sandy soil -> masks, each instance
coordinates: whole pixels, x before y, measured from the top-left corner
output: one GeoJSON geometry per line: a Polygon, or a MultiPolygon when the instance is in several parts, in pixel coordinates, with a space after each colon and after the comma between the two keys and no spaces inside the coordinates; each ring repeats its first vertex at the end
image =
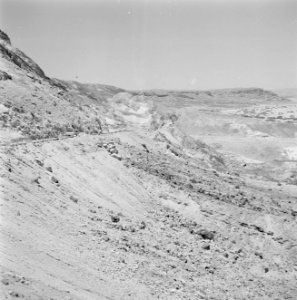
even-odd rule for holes
{"type": "Polygon", "coordinates": [[[9,38],[0,32],[1,75],[0,86],[0,129],[1,247],[0,258],[1,272],[0,299],[216,299],[297,299],[297,173],[295,152],[296,134],[296,103],[271,92],[258,89],[239,89],[211,91],[128,91],[104,85],[90,85],[47,78],[39,67],[29,58],[11,46],[9,38]]]}

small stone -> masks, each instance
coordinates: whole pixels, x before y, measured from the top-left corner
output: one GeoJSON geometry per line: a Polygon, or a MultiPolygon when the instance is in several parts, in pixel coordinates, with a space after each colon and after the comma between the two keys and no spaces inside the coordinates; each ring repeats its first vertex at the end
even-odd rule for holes
{"type": "Polygon", "coordinates": [[[5,278],[1,280],[2,284],[7,285],[9,285],[10,284],[8,279],[6,278],[5,278]]]}
{"type": "Polygon", "coordinates": [[[205,270],[209,271],[208,272],[208,273],[213,274],[214,274],[215,270],[215,267],[211,266],[205,266],[205,270]]]}
{"type": "Polygon", "coordinates": [[[120,221],[120,217],[118,216],[111,216],[111,221],[115,223],[118,223],[120,221]]]}
{"type": "Polygon", "coordinates": [[[39,175],[38,177],[32,180],[32,183],[35,183],[39,185],[41,183],[39,182],[40,178],[39,175]]]}
{"type": "Polygon", "coordinates": [[[9,291],[9,293],[12,297],[16,297],[16,298],[20,297],[20,294],[17,292],[13,291],[9,291]]]}
{"type": "Polygon", "coordinates": [[[137,232],[136,231],[135,227],[131,226],[130,227],[130,232],[135,233],[133,232],[137,232]]]}
{"type": "Polygon", "coordinates": [[[75,197],[71,195],[70,197],[70,201],[71,199],[74,203],[78,203],[78,199],[75,197]]]}
{"type": "Polygon", "coordinates": [[[215,233],[211,231],[209,231],[205,229],[202,229],[197,232],[203,239],[206,239],[213,240],[215,236],[215,233]]]}
{"type": "Polygon", "coordinates": [[[111,155],[112,157],[121,161],[122,159],[123,158],[119,155],[115,153],[112,153],[111,155]]]}
{"type": "Polygon", "coordinates": [[[146,228],[146,224],[143,220],[140,225],[140,229],[145,229],[146,228]]]}
{"type": "Polygon", "coordinates": [[[53,171],[52,167],[50,166],[46,167],[46,169],[47,171],[52,173],[53,171]]]}
{"type": "Polygon", "coordinates": [[[35,160],[38,165],[42,167],[43,167],[44,163],[41,161],[37,159],[35,160]]]}
{"type": "Polygon", "coordinates": [[[255,252],[255,255],[259,257],[261,259],[263,259],[263,254],[259,252],[255,252]]]}
{"type": "Polygon", "coordinates": [[[204,244],[202,247],[202,249],[206,250],[210,250],[210,246],[207,242],[207,244],[204,244]]]}
{"type": "Polygon", "coordinates": [[[118,154],[118,150],[116,148],[112,148],[108,151],[112,154],[118,154]]]}
{"type": "Polygon", "coordinates": [[[56,184],[59,184],[59,181],[56,177],[52,176],[51,179],[52,182],[56,184]]]}

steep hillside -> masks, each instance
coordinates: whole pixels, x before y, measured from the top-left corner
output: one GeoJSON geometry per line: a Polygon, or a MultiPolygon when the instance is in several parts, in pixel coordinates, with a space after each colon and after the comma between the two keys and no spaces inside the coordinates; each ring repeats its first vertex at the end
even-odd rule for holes
{"type": "Polygon", "coordinates": [[[104,131],[104,109],[101,104],[102,99],[117,93],[120,89],[102,85],[96,87],[96,95],[92,95],[93,91],[91,85],[82,85],[48,78],[36,63],[19,50],[11,46],[10,40],[6,34],[1,31],[0,38],[0,43],[1,59],[0,63],[1,79],[1,92],[0,97],[2,114],[1,119],[2,127],[15,129],[24,136],[33,138],[52,137],[56,137],[60,134],[86,132],[95,134],[104,131]]]}
{"type": "MultiPolygon", "coordinates": [[[[0,79],[0,132],[2,140],[0,145],[1,233],[1,278],[0,299],[7,299],[163,299],[297,299],[297,259],[297,184],[290,164],[296,164],[295,158],[274,164],[263,175],[263,164],[245,163],[229,139],[253,137],[256,130],[277,137],[285,133],[289,143],[294,143],[295,121],[273,117],[273,121],[261,119],[264,107],[270,118],[280,106],[294,105],[289,101],[262,89],[211,91],[126,91],[111,86],[70,82],[48,78],[36,63],[12,46],[7,35],[0,31],[1,42],[0,79]],[[272,175],[283,167],[282,177],[277,180],[272,175]],[[255,123],[247,123],[259,119],[263,122],[255,128],[255,123]],[[225,155],[228,144],[234,154],[225,155]],[[223,124],[238,120],[234,127],[223,124]],[[284,130],[288,121],[292,121],[290,129],[284,130]],[[221,137],[222,143],[215,139],[216,135],[221,137]],[[273,122],[271,129],[265,122],[273,122]],[[247,126],[238,126],[239,120],[247,126]]],[[[272,160],[279,155],[269,153],[272,160]]]]}

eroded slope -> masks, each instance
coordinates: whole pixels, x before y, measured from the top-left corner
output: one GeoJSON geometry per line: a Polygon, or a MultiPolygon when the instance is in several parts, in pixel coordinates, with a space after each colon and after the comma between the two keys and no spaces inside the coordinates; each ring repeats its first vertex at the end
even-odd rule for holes
{"type": "MultiPolygon", "coordinates": [[[[272,113],[284,100],[273,93],[257,89],[246,89],[211,91],[160,91],[128,92],[109,86],[84,84],[47,78],[39,66],[21,52],[12,47],[8,36],[0,31],[1,47],[0,73],[1,157],[1,299],[252,299],[295,299],[297,295],[296,285],[297,273],[296,182],[275,182],[267,177],[263,180],[261,166],[258,173],[248,163],[243,171],[242,162],[226,156],[225,152],[189,135],[192,128],[201,130],[201,124],[219,135],[220,125],[214,130],[208,122],[227,120],[226,115],[233,120],[251,120],[251,105],[268,104],[272,113]],[[238,111],[238,104],[245,106],[245,111],[238,111]]],[[[225,139],[236,127],[225,126],[225,139]]],[[[240,133],[250,133],[251,126],[246,124],[240,133]]],[[[200,132],[201,137],[205,138],[207,132],[200,132]]],[[[292,123],[290,135],[295,128],[292,123]]],[[[283,127],[277,124],[281,133],[283,127]]]]}

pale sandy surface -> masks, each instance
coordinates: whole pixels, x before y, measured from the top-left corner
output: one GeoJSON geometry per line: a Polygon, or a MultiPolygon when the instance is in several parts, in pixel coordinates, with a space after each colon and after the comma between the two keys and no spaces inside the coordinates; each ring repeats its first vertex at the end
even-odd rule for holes
{"type": "Polygon", "coordinates": [[[261,89],[231,89],[212,91],[129,91],[106,85],[69,82],[47,78],[35,63],[11,46],[7,37],[0,31],[0,119],[0,215],[0,262],[1,268],[0,299],[118,299],[216,299],[220,300],[243,299],[297,299],[297,170],[295,153],[296,145],[296,102],[261,89]]]}

